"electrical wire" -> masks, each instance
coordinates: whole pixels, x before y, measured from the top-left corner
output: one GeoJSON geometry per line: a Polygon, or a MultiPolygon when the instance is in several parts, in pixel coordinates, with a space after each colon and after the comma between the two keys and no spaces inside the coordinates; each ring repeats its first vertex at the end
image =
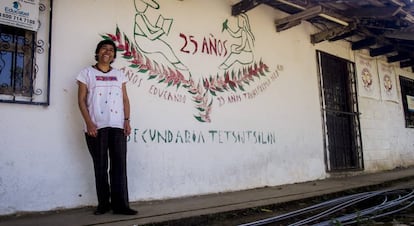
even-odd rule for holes
{"type": "Polygon", "coordinates": [[[307,225],[324,226],[336,224],[347,225],[371,220],[394,214],[404,210],[414,205],[414,188],[407,188],[405,189],[390,189],[366,192],[354,194],[337,198],[330,200],[304,208],[276,216],[252,222],[239,225],[240,226],[255,226],[273,224],[284,220],[301,219],[289,225],[290,226],[296,226],[307,225]],[[369,204],[372,205],[362,209],[356,205],[365,205],[369,204]],[[352,212],[339,216],[337,214],[343,212],[352,212]]]}

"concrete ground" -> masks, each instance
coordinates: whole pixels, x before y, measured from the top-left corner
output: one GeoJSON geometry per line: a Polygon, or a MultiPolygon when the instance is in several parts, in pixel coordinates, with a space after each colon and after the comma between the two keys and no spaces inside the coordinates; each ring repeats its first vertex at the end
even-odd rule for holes
{"type": "Polygon", "coordinates": [[[33,225],[46,226],[63,226],[92,225],[119,226],[126,226],[152,224],[194,217],[211,215],[257,207],[272,205],[301,200],[309,198],[332,194],[349,190],[381,185],[397,181],[414,178],[414,168],[405,168],[385,172],[352,176],[344,176],[308,182],[234,192],[207,195],[160,201],[152,201],[131,203],[131,207],[139,211],[139,215],[131,216],[115,215],[111,213],[98,216],[93,215],[93,208],[91,207],[42,213],[33,213],[0,217],[0,226],[29,226],[33,225]]]}

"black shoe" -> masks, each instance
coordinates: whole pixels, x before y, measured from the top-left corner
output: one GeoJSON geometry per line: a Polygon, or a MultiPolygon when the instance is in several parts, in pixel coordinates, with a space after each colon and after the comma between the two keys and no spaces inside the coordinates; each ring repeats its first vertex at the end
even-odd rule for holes
{"type": "Polygon", "coordinates": [[[104,214],[110,210],[112,208],[105,206],[107,207],[102,207],[98,206],[94,212],[94,215],[100,215],[104,214]]]}
{"type": "Polygon", "coordinates": [[[130,208],[125,208],[123,209],[113,210],[114,215],[115,214],[130,215],[134,215],[138,214],[138,211],[135,210],[130,208]]]}

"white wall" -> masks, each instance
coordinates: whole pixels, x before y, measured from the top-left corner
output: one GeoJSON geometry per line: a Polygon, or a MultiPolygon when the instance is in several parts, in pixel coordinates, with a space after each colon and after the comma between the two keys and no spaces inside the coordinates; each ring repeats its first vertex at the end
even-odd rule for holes
{"type": "MultiPolygon", "coordinates": [[[[350,60],[351,54],[348,43],[339,42],[310,45],[309,34],[315,31],[306,21],[301,25],[280,33],[275,32],[274,19],[285,15],[266,6],[260,6],[247,13],[256,40],[254,50],[256,60],[261,60],[268,65],[271,72],[278,71],[278,77],[266,84],[272,73],[245,86],[245,91],[227,91],[210,97],[213,101],[210,124],[199,122],[193,117],[198,113],[191,95],[183,88],[168,87],[164,84],[149,80],[146,73],[132,72],[128,88],[131,105],[131,125],[134,131],[128,144],[128,164],[130,201],[159,199],[238,190],[321,179],[326,177],[324,159],[315,49],[320,49],[350,60]],[[240,143],[226,137],[227,130],[239,134],[249,131],[275,136],[275,142],[259,143],[252,139],[240,143]],[[175,138],[170,142],[150,141],[149,131],[170,132],[175,138]],[[159,96],[161,91],[186,97],[186,103],[169,101],[159,96]],[[185,134],[185,130],[193,133],[203,141],[182,142],[176,136],[185,134]],[[243,94],[252,92],[258,87],[264,88],[253,98],[246,98],[243,94]],[[230,103],[228,98],[239,97],[238,101],[230,103]],[[211,131],[217,131],[213,140],[211,131]],[[220,130],[222,138],[217,137],[220,130]]],[[[101,40],[100,34],[114,33],[117,25],[133,42],[133,34],[135,10],[132,0],[113,1],[109,0],[91,1],[74,0],[70,1],[54,1],[53,14],[51,65],[51,104],[47,107],[7,104],[1,104],[0,172],[0,215],[23,211],[36,211],[75,207],[96,204],[92,163],[85,144],[82,132],[82,121],[76,102],[77,89],[75,78],[80,69],[94,63],[94,50],[97,42],[101,40]]],[[[179,35],[194,36],[199,42],[205,37],[213,37],[233,43],[238,42],[220,29],[224,20],[229,19],[229,26],[236,27],[236,21],[231,16],[231,1],[213,0],[179,1],[159,0],[162,16],[175,19],[170,34],[166,40],[180,59],[189,67],[193,77],[202,80],[210,75],[223,74],[217,67],[225,58],[201,53],[187,54],[182,52],[183,40],[179,35]]],[[[412,145],[408,140],[395,145],[402,157],[412,145]]],[[[128,68],[129,63],[119,54],[114,66],[128,68]]],[[[408,138],[414,135],[399,126],[398,130],[408,138]]],[[[373,104],[367,103],[362,108],[365,114],[373,104]]],[[[385,106],[389,114],[394,114],[392,107],[385,106]]],[[[401,114],[397,106],[396,113],[401,114]]]]}
{"type": "MultiPolygon", "coordinates": [[[[359,96],[359,104],[361,115],[361,125],[364,154],[365,167],[366,171],[375,171],[388,170],[397,167],[403,167],[412,166],[414,162],[413,154],[414,148],[413,138],[414,134],[414,130],[409,128],[405,128],[404,110],[402,105],[401,92],[399,82],[399,76],[402,76],[413,79],[414,74],[406,69],[399,68],[398,63],[394,65],[397,87],[396,85],[398,95],[397,102],[364,97],[359,96]]],[[[378,56],[377,61],[386,61],[378,56]]]]}
{"type": "MultiPolygon", "coordinates": [[[[414,165],[414,141],[413,143],[414,130],[410,128],[405,127],[404,111],[401,98],[401,91],[399,83],[399,76],[402,76],[413,79],[414,75],[409,68],[399,68],[399,62],[389,64],[396,76],[396,92],[397,96],[396,101],[383,100],[381,97],[375,98],[366,97],[361,95],[361,90],[358,90],[358,104],[360,115],[360,121],[364,167],[364,172],[374,172],[388,170],[398,167],[408,167],[414,165]]],[[[323,42],[316,45],[318,49],[325,51],[342,58],[355,62],[357,69],[359,65],[356,59],[356,54],[360,54],[371,60],[375,68],[382,62],[387,62],[386,56],[370,57],[367,50],[351,51],[348,43],[335,42],[335,46],[328,42],[323,42]]],[[[356,83],[361,82],[357,74],[356,83]]],[[[376,72],[373,76],[379,76],[376,72]]],[[[373,84],[377,87],[381,84],[373,84]]]]}

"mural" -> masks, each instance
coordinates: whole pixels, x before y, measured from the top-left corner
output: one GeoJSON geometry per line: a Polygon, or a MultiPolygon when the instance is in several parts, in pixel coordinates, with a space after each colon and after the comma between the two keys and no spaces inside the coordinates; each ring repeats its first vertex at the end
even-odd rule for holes
{"type": "Polygon", "coordinates": [[[134,29],[134,42],[138,50],[145,54],[149,55],[154,54],[160,54],[172,64],[175,69],[180,70],[189,70],[178,58],[174,52],[172,48],[163,38],[168,35],[172,25],[173,21],[172,19],[166,19],[160,14],[156,22],[151,22],[148,18],[146,14],[148,9],[158,10],[160,7],[158,3],[154,1],[150,0],[134,0],[134,4],[136,11],[134,29]],[[150,42],[155,42],[155,45],[150,45],[149,41],[150,42]],[[148,48],[149,45],[152,48],[148,48]]]}
{"type": "Polygon", "coordinates": [[[389,101],[397,102],[398,104],[398,98],[396,82],[396,77],[395,72],[393,66],[390,65],[384,62],[377,61],[378,65],[379,78],[381,86],[381,96],[382,100],[389,101]]]}
{"type": "Polygon", "coordinates": [[[396,88],[396,77],[395,72],[393,66],[385,62],[382,62],[374,58],[360,54],[356,54],[356,61],[358,79],[359,93],[360,96],[368,97],[380,100],[396,102],[398,103],[398,96],[396,88]]]}
{"type": "Polygon", "coordinates": [[[179,34],[178,41],[184,41],[182,46],[174,49],[173,45],[166,40],[173,28],[174,19],[163,16],[160,11],[161,6],[156,0],[134,0],[134,5],[136,12],[134,20],[133,39],[131,39],[116,26],[115,33],[107,33],[100,36],[105,39],[112,39],[117,45],[117,49],[128,64],[127,68],[122,68],[133,84],[139,84],[143,81],[136,73],[142,74],[154,83],[150,89],[150,93],[171,101],[183,103],[187,101],[187,95],[163,89],[173,87],[188,94],[195,106],[196,111],[194,118],[200,122],[211,122],[211,115],[214,101],[218,101],[220,106],[226,103],[233,103],[254,98],[262,92],[279,77],[281,67],[271,70],[267,64],[261,60],[256,60],[254,54],[254,45],[255,37],[251,29],[248,16],[244,13],[238,16],[236,25],[230,24],[227,18],[222,24],[217,26],[217,30],[228,35],[234,43],[228,48],[228,40],[218,40],[211,34],[200,43],[191,35],[179,34]],[[205,76],[193,76],[191,70],[178,56],[177,51],[188,54],[193,54],[199,51],[224,58],[221,64],[217,66],[217,74],[205,76]],[[159,13],[156,21],[151,21],[147,14],[151,14],[154,19],[154,13],[159,13]],[[258,80],[262,80],[260,84],[256,84],[258,80]]]}
{"type": "Polygon", "coordinates": [[[379,100],[380,98],[380,94],[378,74],[376,63],[376,60],[364,55],[360,54],[356,54],[356,61],[355,59],[357,70],[357,76],[358,80],[357,80],[359,95],[364,97],[368,97],[379,100]]]}

